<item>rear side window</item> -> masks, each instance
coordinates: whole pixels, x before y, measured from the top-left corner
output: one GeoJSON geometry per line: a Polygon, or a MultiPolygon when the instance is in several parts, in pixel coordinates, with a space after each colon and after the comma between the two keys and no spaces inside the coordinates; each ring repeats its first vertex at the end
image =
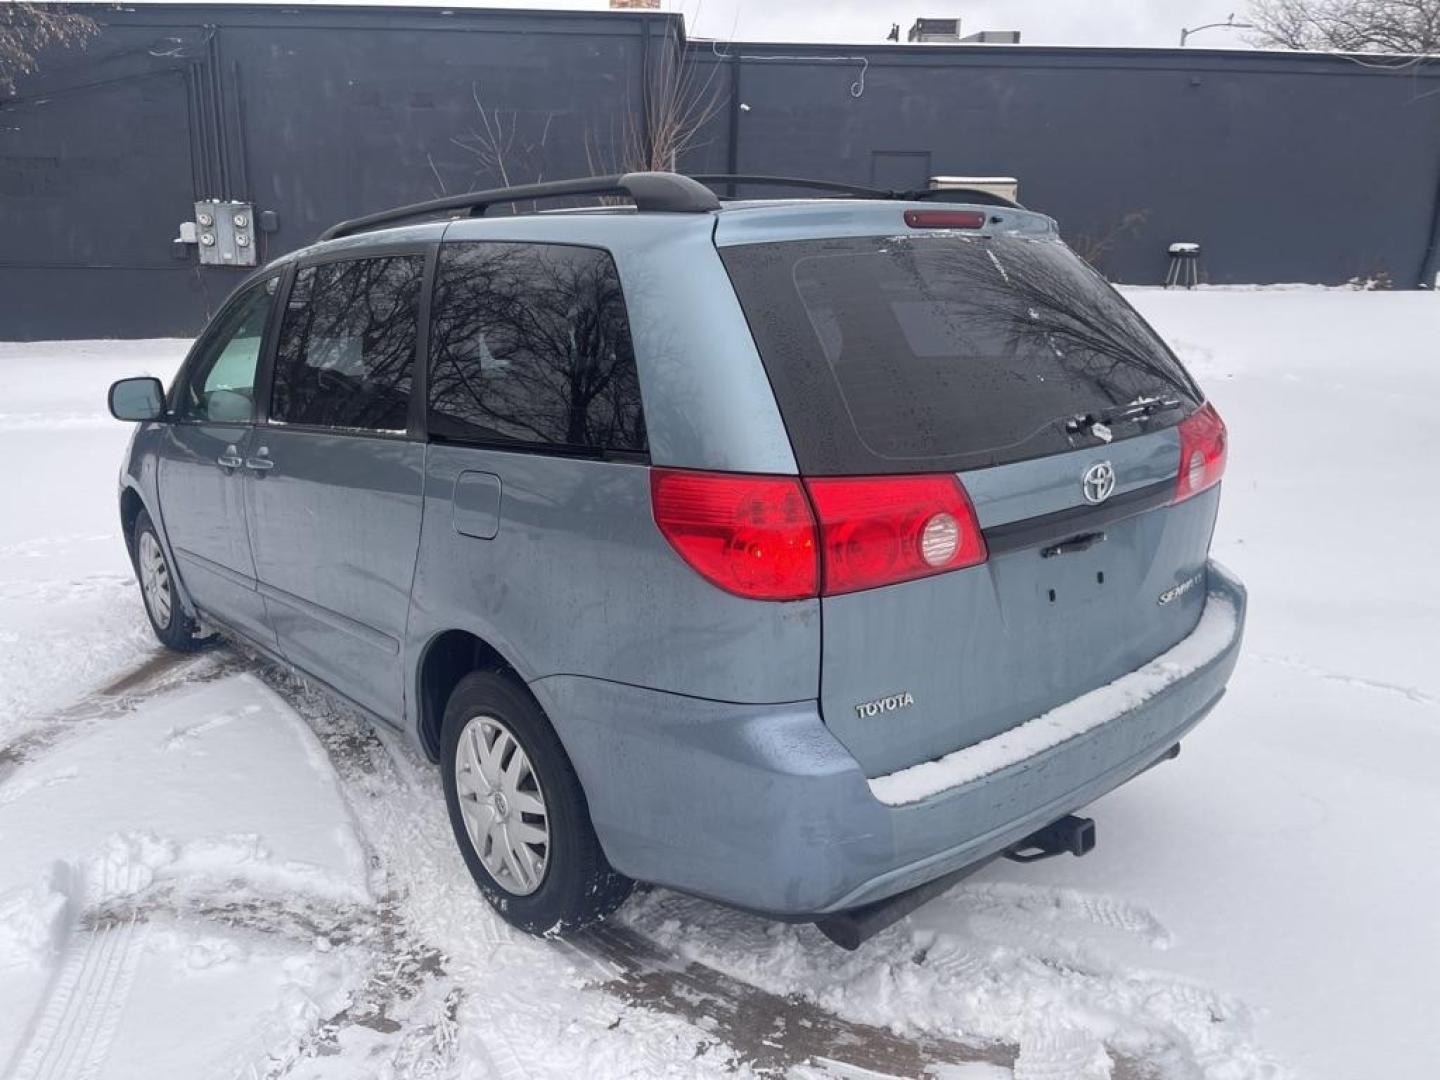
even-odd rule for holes
{"type": "Polygon", "coordinates": [[[645,451],[647,446],[634,352],[620,281],[610,254],[597,249],[573,246],[491,242],[453,242],[442,245],[434,294],[430,349],[428,433],[449,441],[518,445],[562,451],[645,451]]]}
{"type": "Polygon", "coordinates": [[[277,352],[270,415],[273,422],[392,432],[406,431],[417,336],[417,311],[424,261],[421,255],[406,255],[332,262],[299,270],[287,304],[277,352]]]}
{"type": "Polygon", "coordinates": [[[1114,426],[1117,439],[1178,422],[1201,398],[1189,376],[1132,307],[1059,241],[1014,237],[932,236],[851,238],[725,247],[721,253],[763,358],[803,471],[814,474],[896,473],[983,467],[1071,450],[1079,445],[1065,429],[1066,420],[1151,398],[1179,399],[1185,407],[1114,426]]]}

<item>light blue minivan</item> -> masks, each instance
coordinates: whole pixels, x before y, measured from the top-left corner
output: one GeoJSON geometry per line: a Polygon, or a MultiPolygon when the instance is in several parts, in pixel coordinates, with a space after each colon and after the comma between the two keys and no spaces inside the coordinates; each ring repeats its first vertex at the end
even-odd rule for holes
{"type": "MultiPolygon", "coordinates": [[[[164,645],[189,650],[217,631],[304,671],[409,739],[440,768],[457,843],[479,887],[506,919],[532,933],[565,933],[606,915],[642,880],[788,920],[811,920],[849,947],[989,859],[1088,851],[1094,824],[1072,812],[1167,757],[1222,695],[1242,638],[1245,590],[1207,558],[1226,458],[1225,425],[1180,363],[1130,306],[1062,243],[1052,220],[983,191],[877,192],[809,182],[804,198],[719,199],[711,189],[756,179],[640,173],[455,196],[347,222],[247,279],[201,334],[168,392],[154,379],[124,379],[110,389],[111,412],[138,425],[120,477],[120,512],[151,623],[164,645]],[[486,216],[488,206],[597,197],[607,206],[486,216]]],[[[802,182],[767,178],[763,191],[787,193],[802,182]]]]}

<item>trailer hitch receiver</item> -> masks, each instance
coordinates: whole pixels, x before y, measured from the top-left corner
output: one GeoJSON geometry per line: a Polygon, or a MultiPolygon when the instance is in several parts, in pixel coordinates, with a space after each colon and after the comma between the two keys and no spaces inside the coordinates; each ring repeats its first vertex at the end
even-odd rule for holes
{"type": "Polygon", "coordinates": [[[1015,862],[1028,863],[1067,853],[1082,857],[1095,847],[1096,831],[1093,819],[1067,815],[1030,835],[1004,852],[1005,857],[1015,862]]]}

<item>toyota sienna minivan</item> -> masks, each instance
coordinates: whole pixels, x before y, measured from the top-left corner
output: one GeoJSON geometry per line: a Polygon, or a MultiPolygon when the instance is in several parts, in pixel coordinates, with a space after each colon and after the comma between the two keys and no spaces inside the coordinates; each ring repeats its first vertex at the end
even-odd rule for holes
{"type": "Polygon", "coordinates": [[[965,873],[1002,854],[1023,860],[1091,846],[1093,825],[1072,813],[1168,756],[1222,695],[1242,637],[1245,590],[1207,557],[1226,459],[1226,427],[1199,387],[1140,315],[1060,240],[1053,220],[984,191],[886,193],[813,183],[804,198],[718,199],[711,187],[739,179],[642,173],[454,196],[345,222],[246,280],[200,335],[168,391],[155,379],[122,379],[109,392],[113,415],[138,424],[120,476],[120,514],[150,621],[163,644],[184,651],[218,632],[299,669],[406,736],[440,768],[454,836],[477,885],[506,920],[532,933],[566,933],[607,915],[642,880],[786,920],[811,920],[849,946],[965,873]],[[599,195],[605,206],[486,216],[487,206],[599,195]]]}

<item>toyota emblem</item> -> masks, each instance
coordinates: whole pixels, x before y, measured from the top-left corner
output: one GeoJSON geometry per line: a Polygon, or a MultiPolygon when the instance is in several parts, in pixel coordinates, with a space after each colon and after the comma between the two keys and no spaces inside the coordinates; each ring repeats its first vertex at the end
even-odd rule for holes
{"type": "Polygon", "coordinates": [[[1092,504],[1100,504],[1107,500],[1114,491],[1116,480],[1115,470],[1109,460],[1092,464],[1084,473],[1082,479],[1082,489],[1085,500],[1092,504]]]}

